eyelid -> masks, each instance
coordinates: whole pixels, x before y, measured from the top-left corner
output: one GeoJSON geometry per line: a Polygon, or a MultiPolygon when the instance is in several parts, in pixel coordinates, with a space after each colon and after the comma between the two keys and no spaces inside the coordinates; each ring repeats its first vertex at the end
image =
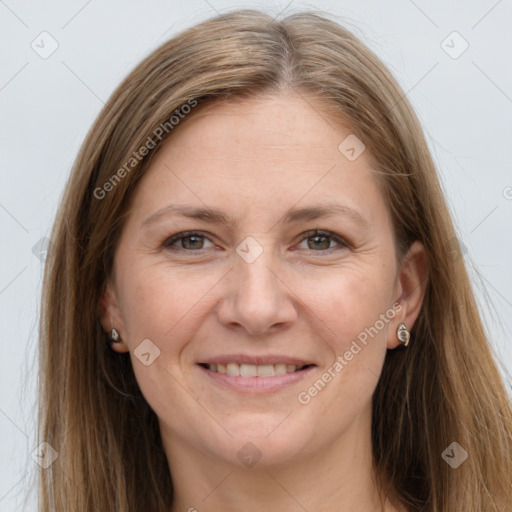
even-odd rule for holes
{"type": "MultiPolygon", "coordinates": [[[[334,247],[324,250],[315,251],[311,250],[312,252],[325,253],[329,253],[334,250],[338,250],[341,248],[351,248],[352,246],[347,240],[331,231],[325,230],[313,229],[300,234],[299,244],[308,238],[315,236],[324,236],[337,242],[340,247],[334,247]]],[[[191,230],[177,233],[176,234],[166,238],[162,244],[162,248],[169,248],[176,242],[184,238],[191,236],[198,236],[210,241],[212,244],[211,236],[208,232],[195,230],[191,230]]],[[[176,248],[175,251],[184,251],[190,253],[196,252],[199,253],[204,249],[191,250],[180,248],[176,248]]]]}

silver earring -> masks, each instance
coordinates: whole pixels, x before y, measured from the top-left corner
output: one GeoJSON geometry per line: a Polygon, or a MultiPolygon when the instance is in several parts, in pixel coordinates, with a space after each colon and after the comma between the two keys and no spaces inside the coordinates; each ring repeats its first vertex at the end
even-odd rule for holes
{"type": "Polygon", "coordinates": [[[111,333],[111,338],[114,342],[118,342],[119,340],[119,333],[116,328],[112,328],[111,333]]]}
{"type": "Polygon", "coordinates": [[[405,324],[403,323],[398,326],[397,332],[397,336],[400,342],[406,347],[408,346],[410,338],[410,334],[405,324]]]}

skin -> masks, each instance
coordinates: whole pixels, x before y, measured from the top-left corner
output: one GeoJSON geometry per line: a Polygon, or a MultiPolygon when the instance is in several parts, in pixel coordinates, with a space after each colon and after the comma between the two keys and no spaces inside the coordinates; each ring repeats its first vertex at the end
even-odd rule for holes
{"type": "Polygon", "coordinates": [[[102,299],[104,329],[118,328],[122,341],[111,346],[118,352],[129,351],[139,387],[158,418],[175,490],[172,511],[341,511],[397,511],[390,503],[380,504],[372,471],[371,440],[371,398],[377,384],[387,350],[400,345],[395,332],[402,321],[411,329],[418,315],[426,288],[425,249],[416,241],[403,261],[397,261],[389,212],[372,170],[370,155],[365,151],[352,163],[337,148],[351,132],[347,126],[328,118],[321,101],[287,91],[197,108],[164,145],[133,194],[130,212],[115,253],[114,270],[102,299]],[[244,394],[216,385],[196,364],[212,356],[229,353],[282,354],[299,357],[317,365],[305,379],[276,392],[264,395],[244,394]],[[357,339],[398,301],[401,309],[379,331],[327,385],[306,404],[299,403],[297,395],[312,386],[357,339]],[[170,215],[142,228],[143,221],[170,202],[223,209],[237,224],[214,223],[170,215]],[[290,208],[322,205],[332,201],[358,211],[368,225],[361,224],[345,214],[285,224],[282,218],[290,208]],[[235,248],[251,235],[264,250],[251,264],[239,256],[235,248]],[[146,367],[133,352],[147,338],[159,348],[161,354],[146,367]],[[244,466],[236,454],[250,441],[262,457],[253,467],[244,466]],[[203,231],[204,238],[179,240],[172,246],[163,246],[169,236],[190,230],[203,231]],[[321,238],[315,247],[314,229],[332,232],[348,242],[346,247],[333,237],[321,238]]]}

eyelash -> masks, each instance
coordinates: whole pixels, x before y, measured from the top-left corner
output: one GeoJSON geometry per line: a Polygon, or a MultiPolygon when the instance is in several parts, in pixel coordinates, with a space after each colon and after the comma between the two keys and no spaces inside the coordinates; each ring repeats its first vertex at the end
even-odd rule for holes
{"type": "MultiPolygon", "coordinates": [[[[316,230],[312,230],[307,232],[303,233],[303,237],[300,241],[300,243],[308,239],[316,236],[329,238],[340,244],[339,248],[334,247],[324,250],[315,251],[311,249],[310,250],[314,252],[325,253],[329,253],[334,250],[338,250],[352,247],[349,243],[339,236],[329,231],[316,230]]],[[[192,250],[194,249],[176,248],[171,248],[174,243],[186,238],[194,236],[201,237],[211,241],[205,234],[204,232],[198,231],[187,231],[172,236],[166,239],[163,244],[163,248],[173,251],[184,251],[189,253],[202,251],[205,249],[192,250]]]]}

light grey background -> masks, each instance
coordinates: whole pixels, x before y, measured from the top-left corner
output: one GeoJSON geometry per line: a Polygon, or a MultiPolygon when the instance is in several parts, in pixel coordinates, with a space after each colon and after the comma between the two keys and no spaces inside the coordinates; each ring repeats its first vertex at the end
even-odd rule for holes
{"type": "Polygon", "coordinates": [[[455,220],[490,337],[505,369],[512,370],[512,350],[509,339],[512,326],[512,67],[511,2],[506,0],[450,1],[391,0],[387,1],[326,0],[315,3],[258,1],[249,3],[216,0],[162,1],[147,2],[83,0],[45,2],[0,0],[0,35],[3,49],[0,70],[1,145],[0,236],[2,243],[0,274],[1,351],[0,356],[0,511],[36,510],[34,504],[23,506],[23,496],[34,485],[31,479],[36,466],[30,455],[35,448],[35,413],[37,334],[42,272],[41,255],[34,248],[49,232],[70,168],[82,141],[98,112],[122,78],[150,51],[177,32],[208,17],[238,7],[265,7],[273,15],[285,15],[306,8],[319,8],[339,16],[339,20],[364,40],[386,63],[402,85],[423,123],[455,220]],[[53,45],[59,44],[55,52],[46,58],[53,45]]]}

